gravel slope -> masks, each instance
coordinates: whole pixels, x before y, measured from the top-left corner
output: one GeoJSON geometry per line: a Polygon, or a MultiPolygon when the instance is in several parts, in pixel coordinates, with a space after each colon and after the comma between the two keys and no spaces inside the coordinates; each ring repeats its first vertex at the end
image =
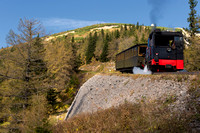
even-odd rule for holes
{"type": "Polygon", "coordinates": [[[135,103],[142,100],[146,100],[150,101],[163,99],[164,100],[172,96],[176,97],[176,101],[171,105],[173,111],[181,110],[185,110],[185,100],[189,95],[186,93],[188,88],[187,84],[183,82],[176,82],[172,80],[153,80],[148,77],[140,77],[136,79],[129,77],[116,76],[100,75],[95,75],[82,85],[73,102],[66,116],[66,119],[71,117],[77,114],[87,112],[94,112],[100,109],[105,109],[113,106],[117,106],[127,101],[135,103]]]}

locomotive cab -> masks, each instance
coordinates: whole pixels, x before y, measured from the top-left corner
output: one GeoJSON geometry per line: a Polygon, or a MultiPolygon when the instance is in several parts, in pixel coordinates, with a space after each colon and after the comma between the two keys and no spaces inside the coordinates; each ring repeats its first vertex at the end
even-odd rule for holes
{"type": "Polygon", "coordinates": [[[148,42],[148,46],[146,52],[146,61],[148,68],[152,71],[175,71],[184,69],[183,60],[183,47],[184,45],[183,40],[183,36],[181,32],[174,32],[166,31],[162,31],[159,29],[155,29],[149,36],[148,42]]]}

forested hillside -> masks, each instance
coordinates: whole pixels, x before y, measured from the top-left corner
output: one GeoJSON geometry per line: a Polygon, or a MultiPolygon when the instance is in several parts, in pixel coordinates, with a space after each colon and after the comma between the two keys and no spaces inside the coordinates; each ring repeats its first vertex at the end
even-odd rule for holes
{"type": "MultiPolygon", "coordinates": [[[[23,133],[82,132],[200,132],[200,37],[198,36],[200,32],[200,17],[195,8],[198,4],[198,0],[188,0],[190,11],[189,13],[184,12],[185,10],[176,9],[183,12],[175,18],[178,19],[183,15],[188,14],[189,29],[179,28],[184,31],[184,40],[188,40],[184,48],[184,68],[188,71],[195,71],[198,75],[162,75],[140,75],[126,74],[115,71],[115,58],[116,54],[132,46],[142,43],[147,43],[152,27],[143,25],[138,22],[132,22],[136,24],[109,23],[98,24],[80,28],[51,35],[47,35],[40,22],[35,19],[20,19],[16,31],[10,30],[6,38],[8,47],[0,49],[0,133],[23,133]],[[77,110],[73,111],[74,115],[85,110],[87,113],[90,108],[86,108],[91,104],[95,112],[89,114],[81,114],[64,121],[66,113],[70,114],[70,106],[74,100],[77,95],[77,110]]],[[[12,27],[12,21],[19,17],[24,16],[43,16],[47,17],[48,22],[47,27],[53,25],[49,18],[58,17],[68,18],[67,13],[74,18],[82,20],[100,19],[99,17],[95,17],[91,12],[95,10],[97,4],[93,7],[85,1],[75,5],[68,2],[69,12],[66,9],[66,5],[61,2],[55,2],[55,5],[32,1],[33,2],[19,2],[12,4],[5,2],[10,8],[5,7],[1,9],[4,13],[2,27],[12,27]],[[29,10],[36,6],[38,10],[29,10]],[[63,8],[57,11],[54,7],[63,8]],[[14,17],[12,16],[11,12],[15,12],[14,17]],[[76,16],[77,12],[81,17],[76,16]],[[48,5],[49,10],[45,7],[48,5]]],[[[128,21],[138,19],[138,16],[145,18],[151,17],[151,22],[164,22],[159,20],[165,17],[166,23],[161,23],[164,25],[182,25],[176,20],[172,20],[170,14],[166,15],[160,10],[169,7],[164,1],[160,2],[151,0],[146,7],[153,7],[145,10],[145,14],[149,12],[151,14],[142,16],[136,12],[140,11],[133,7],[131,12],[127,6],[119,5],[115,6],[113,2],[108,3],[101,2],[102,6],[106,5],[105,13],[115,13],[116,16],[110,16],[106,19],[101,11],[101,20],[110,21],[128,21]],[[121,16],[129,20],[107,19],[121,16]],[[117,9],[122,6],[128,9],[125,13],[117,9]],[[112,5],[118,12],[110,8],[112,5]]],[[[71,24],[73,20],[63,19],[53,19],[55,27],[70,28],[79,23],[95,23],[92,21],[76,21],[69,27],[65,27],[67,22],[71,24]]],[[[143,3],[137,7],[144,11],[143,3]]],[[[156,27],[162,30],[167,30],[170,28],[160,27],[156,27]]],[[[125,5],[130,3],[124,2],[125,5]]]]}
{"type": "Polygon", "coordinates": [[[7,42],[11,45],[6,48],[2,48],[0,51],[1,58],[0,59],[0,116],[0,125],[2,129],[2,132],[16,132],[20,131],[27,132],[33,132],[48,131],[50,124],[48,118],[51,115],[63,112],[65,112],[71,103],[76,93],[80,83],[79,76],[84,74],[78,69],[81,65],[90,63],[93,61],[106,62],[115,60],[115,55],[119,52],[138,43],[146,43],[150,29],[144,26],[128,24],[102,24],[90,26],[74,30],[67,34],[63,33],[41,38],[43,31],[40,24],[37,20],[30,19],[21,19],[19,23],[19,31],[15,32],[11,30],[8,35],[7,42]]]}
{"type": "MultiPolygon", "coordinates": [[[[66,113],[68,108],[71,104],[79,88],[85,81],[96,73],[102,71],[106,65],[113,68],[115,59],[115,55],[123,50],[139,43],[147,43],[148,37],[152,27],[145,26],[138,23],[136,25],[132,24],[101,24],[89,26],[48,36],[44,35],[40,24],[37,20],[31,19],[21,19],[19,23],[19,31],[15,32],[11,30],[8,35],[7,40],[9,47],[0,49],[0,127],[0,132],[50,132],[51,128],[53,124],[50,119],[51,116],[66,113]],[[91,69],[88,71],[79,70],[80,66],[93,67],[98,65],[98,69],[94,71],[91,69]]],[[[188,53],[187,60],[194,61],[193,54],[195,54],[193,51],[194,47],[200,48],[193,44],[186,53],[188,53]]],[[[195,63],[188,65],[188,70],[198,70],[195,63]]],[[[158,27],[165,31],[167,28],[158,27]]],[[[197,42],[198,38],[195,38],[193,41],[197,42]]]]}
{"type": "Polygon", "coordinates": [[[114,60],[115,58],[116,53],[118,53],[123,50],[138,43],[147,43],[148,36],[151,30],[151,27],[142,26],[138,23],[137,25],[129,24],[102,24],[94,25],[78,29],[64,33],[56,34],[51,37],[46,38],[50,43],[64,40],[68,40],[68,42],[73,42],[76,47],[77,51],[77,55],[80,56],[82,63],[90,63],[92,58],[93,58],[102,62],[105,62],[110,60],[114,60]]]}

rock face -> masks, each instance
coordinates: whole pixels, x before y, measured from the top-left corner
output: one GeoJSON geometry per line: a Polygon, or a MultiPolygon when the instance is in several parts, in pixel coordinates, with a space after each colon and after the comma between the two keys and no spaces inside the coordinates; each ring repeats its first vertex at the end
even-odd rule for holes
{"type": "Polygon", "coordinates": [[[76,96],[67,114],[66,119],[67,119],[77,114],[89,112],[94,112],[100,109],[106,109],[113,106],[117,106],[124,103],[126,101],[130,102],[135,103],[142,100],[149,100],[147,101],[156,100],[166,100],[171,98],[175,98],[175,100],[171,106],[173,110],[184,110],[185,106],[184,105],[184,101],[188,94],[186,93],[188,88],[187,84],[183,82],[176,82],[172,80],[154,80],[148,77],[140,77],[136,79],[129,77],[116,76],[100,75],[95,75],[94,77],[90,78],[87,82],[83,84],[76,96]]]}

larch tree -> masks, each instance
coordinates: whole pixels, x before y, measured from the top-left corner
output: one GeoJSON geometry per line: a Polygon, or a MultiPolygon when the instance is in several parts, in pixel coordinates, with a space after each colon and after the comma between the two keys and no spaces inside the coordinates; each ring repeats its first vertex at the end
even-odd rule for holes
{"type": "MultiPolygon", "coordinates": [[[[8,54],[0,57],[6,59],[4,63],[7,71],[0,71],[1,78],[6,78],[8,83],[7,87],[8,89],[3,93],[5,105],[4,108],[9,112],[8,117],[11,118],[7,121],[11,123],[9,128],[10,132],[17,131],[22,131],[26,132],[22,125],[27,125],[27,123],[31,121],[31,119],[27,120],[24,119],[23,115],[32,108],[35,108],[31,101],[34,95],[44,97],[43,95],[46,90],[44,81],[46,77],[47,68],[45,63],[43,59],[45,50],[40,38],[39,35],[44,33],[41,23],[35,19],[27,19],[25,18],[20,20],[18,27],[18,34],[11,30],[10,31],[6,39],[8,44],[12,47],[8,48],[8,54]]],[[[35,118],[34,114],[32,117],[35,118]]],[[[34,128],[30,130],[35,130],[34,128]]]]}

